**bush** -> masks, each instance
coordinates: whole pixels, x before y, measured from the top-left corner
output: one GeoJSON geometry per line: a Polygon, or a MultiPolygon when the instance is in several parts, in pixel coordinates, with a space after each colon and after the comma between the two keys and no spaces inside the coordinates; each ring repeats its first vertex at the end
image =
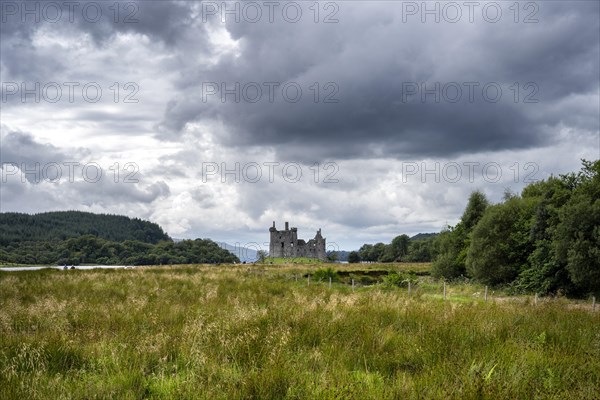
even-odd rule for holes
{"type": "Polygon", "coordinates": [[[437,259],[433,262],[432,267],[432,275],[436,278],[454,279],[464,275],[465,271],[464,266],[459,263],[454,255],[450,253],[445,253],[439,255],[437,259]]]}
{"type": "Polygon", "coordinates": [[[383,285],[390,287],[407,287],[409,282],[414,283],[417,279],[414,273],[410,273],[395,271],[393,271],[383,278],[383,285]]]}
{"type": "Polygon", "coordinates": [[[316,281],[328,281],[330,277],[332,281],[338,281],[338,275],[336,271],[331,268],[320,268],[315,271],[313,275],[313,279],[316,281]]]}

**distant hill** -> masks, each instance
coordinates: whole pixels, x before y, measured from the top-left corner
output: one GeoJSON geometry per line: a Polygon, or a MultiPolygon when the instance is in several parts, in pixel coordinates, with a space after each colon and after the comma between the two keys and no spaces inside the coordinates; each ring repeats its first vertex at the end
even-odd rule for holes
{"type": "Polygon", "coordinates": [[[87,235],[92,235],[98,238],[116,242],[122,242],[128,240],[136,240],[141,242],[155,244],[161,241],[171,241],[170,237],[155,223],[125,216],[105,214],[99,214],[77,211],[60,211],[35,214],[13,213],[0,213],[0,246],[21,242],[40,242],[69,239],[87,235]]]}
{"type": "Polygon", "coordinates": [[[418,240],[422,240],[431,238],[436,236],[440,234],[438,233],[419,233],[410,238],[411,241],[418,240]]]}
{"type": "Polygon", "coordinates": [[[241,262],[253,262],[257,261],[258,256],[257,255],[257,251],[253,249],[239,246],[234,246],[224,242],[217,242],[220,248],[227,250],[233,254],[238,257],[241,262]]]}
{"type": "MultiPolygon", "coordinates": [[[[335,253],[337,253],[337,261],[348,261],[348,257],[350,253],[350,251],[338,250],[339,251],[335,251],[335,253]]],[[[327,254],[329,257],[330,253],[333,253],[334,251],[328,251],[327,254]]]]}
{"type": "MultiPolygon", "coordinates": [[[[245,262],[249,263],[257,261],[258,257],[257,254],[257,250],[254,249],[231,245],[225,242],[215,242],[220,248],[228,251],[239,258],[240,262],[245,262]]],[[[176,243],[178,243],[184,240],[180,238],[173,238],[172,240],[176,243]]]]}

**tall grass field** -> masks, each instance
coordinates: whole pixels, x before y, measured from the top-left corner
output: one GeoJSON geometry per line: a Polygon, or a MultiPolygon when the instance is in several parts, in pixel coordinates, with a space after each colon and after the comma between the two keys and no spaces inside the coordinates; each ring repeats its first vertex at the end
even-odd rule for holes
{"type": "Polygon", "coordinates": [[[590,302],[503,296],[490,290],[488,301],[483,298],[483,288],[468,284],[448,286],[445,300],[440,283],[423,276],[412,283],[410,296],[404,285],[365,284],[351,272],[339,276],[316,271],[325,267],[348,271],[355,267],[329,264],[314,266],[202,266],[141,268],[121,270],[0,272],[0,399],[495,399],[600,399],[600,312],[590,302]]]}

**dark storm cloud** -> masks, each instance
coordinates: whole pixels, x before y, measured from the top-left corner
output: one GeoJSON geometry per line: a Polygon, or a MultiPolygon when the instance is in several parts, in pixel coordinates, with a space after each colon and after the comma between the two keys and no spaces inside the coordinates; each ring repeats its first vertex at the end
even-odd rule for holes
{"type": "MultiPolygon", "coordinates": [[[[186,30],[195,22],[193,9],[200,3],[191,1],[138,1],[134,0],[100,1],[85,0],[69,2],[22,1],[6,1],[2,0],[2,19],[1,32],[4,37],[17,37],[29,41],[38,30],[46,28],[62,30],[76,34],[87,33],[100,45],[117,33],[128,32],[144,34],[165,44],[174,44],[186,34],[186,30]]],[[[197,40],[202,40],[201,32],[198,32],[197,40]]]]}
{"type": "MultiPolygon", "coordinates": [[[[224,125],[216,140],[228,147],[272,146],[281,158],[309,162],[317,160],[387,157],[451,156],[482,151],[531,148],[551,144],[560,124],[594,133],[598,130],[597,111],[571,103],[563,107],[562,102],[572,96],[598,96],[600,8],[597,2],[537,2],[536,23],[515,23],[507,4],[503,3],[503,18],[497,23],[486,22],[478,12],[472,24],[465,15],[458,23],[422,21],[420,14],[406,19],[402,2],[340,2],[335,24],[314,23],[309,7],[302,3],[304,16],[298,24],[283,20],[279,9],[272,24],[263,17],[259,22],[237,21],[230,15],[223,26],[216,15],[206,19],[203,2],[125,1],[117,3],[119,14],[115,16],[115,2],[78,2],[72,19],[65,8],[60,23],[34,22],[32,16],[3,15],[1,44],[4,79],[47,80],[63,73],[75,75],[70,62],[54,54],[52,47],[36,48],[33,37],[44,30],[59,31],[70,36],[89,35],[100,49],[119,33],[137,33],[147,36],[156,48],[157,55],[173,55],[163,66],[167,74],[176,66],[173,92],[156,94],[169,98],[162,121],[154,121],[160,138],[176,141],[188,122],[215,122],[224,125]],[[263,89],[261,99],[253,104],[243,96],[237,103],[232,95],[206,95],[207,84],[224,85],[228,88],[255,82],[263,89]],[[207,63],[204,56],[211,54],[210,33],[224,26],[239,49],[220,56],[216,64],[207,63]],[[303,89],[299,102],[285,101],[281,87],[289,82],[303,89]],[[485,99],[481,88],[490,86],[503,90],[498,103],[485,99]],[[95,23],[81,11],[91,4],[88,15],[100,7],[103,16],[95,23]],[[271,103],[266,82],[278,82],[271,103]],[[456,85],[463,91],[459,101],[451,101],[456,85]],[[424,87],[438,94],[422,96],[424,87]],[[470,86],[474,84],[474,100],[470,100],[470,86]],[[315,103],[315,82],[320,93],[315,103]],[[454,85],[444,94],[446,84],[454,85]],[[323,102],[328,97],[336,103],[323,102]]],[[[110,129],[130,132],[137,126],[116,120],[112,126],[104,119],[110,129]]],[[[80,117],[102,118],[99,113],[80,117]]],[[[18,5],[20,12],[24,2],[10,2],[18,5]]],[[[211,2],[220,8],[223,3],[211,2]]]]}
{"type": "Polygon", "coordinates": [[[183,129],[188,122],[212,120],[224,124],[227,130],[217,138],[227,146],[273,146],[281,158],[309,161],[326,158],[449,156],[487,151],[534,148],[554,143],[558,126],[565,124],[572,128],[598,132],[597,110],[581,108],[574,119],[571,110],[560,109],[559,104],[571,96],[597,96],[599,71],[599,41],[600,19],[597,2],[538,2],[537,24],[515,24],[506,5],[503,19],[495,24],[480,20],[470,23],[421,23],[420,19],[402,23],[400,2],[344,2],[340,5],[339,24],[324,25],[305,20],[298,23],[227,23],[227,30],[238,41],[240,55],[223,57],[215,67],[201,69],[182,80],[177,94],[168,105],[160,129],[162,136],[170,137],[183,129]],[[232,95],[206,95],[206,85],[211,82],[234,88],[235,83],[296,82],[304,91],[298,103],[285,101],[277,90],[275,102],[267,101],[266,88],[260,101],[252,103],[243,98],[237,103],[232,95]],[[420,86],[416,95],[405,97],[409,85],[422,83],[430,90],[440,83],[440,101],[430,94],[423,100],[420,86]],[[454,104],[452,86],[446,97],[441,90],[446,83],[457,83],[462,89],[462,97],[454,104]],[[322,103],[323,96],[333,91],[324,88],[328,81],[335,83],[337,103],[322,103]],[[320,86],[321,101],[315,103],[310,87],[316,81],[320,86]],[[469,99],[469,85],[475,83],[474,100],[469,99]],[[496,103],[495,87],[501,87],[502,95],[496,103]],[[488,98],[481,91],[489,87],[488,98]]]}

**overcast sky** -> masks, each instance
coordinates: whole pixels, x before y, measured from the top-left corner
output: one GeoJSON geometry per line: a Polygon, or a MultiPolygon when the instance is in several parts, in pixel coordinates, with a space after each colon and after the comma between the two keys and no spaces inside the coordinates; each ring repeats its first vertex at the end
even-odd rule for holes
{"type": "Polygon", "coordinates": [[[436,232],[458,221],[471,191],[481,189],[492,202],[499,202],[506,188],[518,193],[528,182],[580,169],[582,158],[593,160],[600,158],[600,3],[596,1],[448,2],[372,1],[286,2],[132,1],[18,2],[1,0],[1,211],[37,212],[59,210],[77,210],[121,214],[157,221],[173,238],[205,238],[232,243],[265,245],[272,221],[298,227],[300,238],[310,239],[320,227],[331,248],[354,250],[364,243],[387,242],[402,233],[436,232]]]}

